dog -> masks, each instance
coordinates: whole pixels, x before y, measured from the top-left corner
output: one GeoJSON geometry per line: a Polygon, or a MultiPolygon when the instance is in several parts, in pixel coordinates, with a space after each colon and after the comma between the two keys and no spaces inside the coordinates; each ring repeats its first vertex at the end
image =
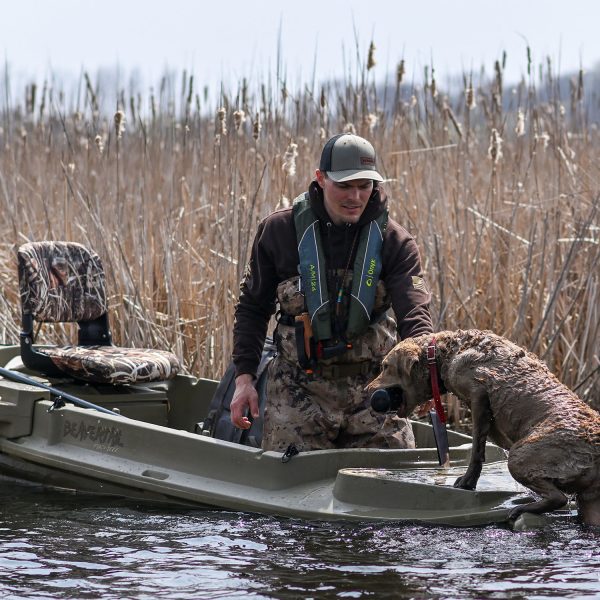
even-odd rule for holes
{"type": "Polygon", "coordinates": [[[509,451],[508,468],[514,479],[540,496],[539,500],[513,508],[508,518],[515,519],[523,512],[542,513],[558,509],[567,503],[566,494],[576,494],[579,515],[584,524],[600,526],[600,415],[557,379],[538,357],[506,339],[491,332],[472,329],[442,332],[405,339],[394,347],[383,360],[381,374],[367,386],[367,391],[396,387],[403,392],[398,414],[402,417],[409,415],[415,407],[427,403],[433,395],[427,356],[427,347],[435,340],[438,380],[441,392],[450,392],[471,408],[473,428],[473,447],[467,472],[456,480],[454,487],[475,490],[485,458],[485,446],[488,435],[496,444],[509,451]]]}

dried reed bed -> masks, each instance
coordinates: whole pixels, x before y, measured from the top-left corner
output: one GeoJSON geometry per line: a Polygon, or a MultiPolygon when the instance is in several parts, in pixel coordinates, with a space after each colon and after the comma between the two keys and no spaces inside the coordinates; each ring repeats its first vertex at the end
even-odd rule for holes
{"type": "MultiPolygon", "coordinates": [[[[120,94],[118,122],[100,112],[100,92],[86,75],[79,108],[67,107],[58,92],[27,90],[25,104],[3,110],[0,162],[0,229],[0,335],[7,344],[18,340],[19,309],[15,259],[16,246],[28,240],[65,239],[87,243],[101,254],[108,274],[114,338],[118,344],[172,348],[183,360],[189,372],[214,378],[223,372],[230,357],[234,303],[257,221],[304,190],[313,174],[324,139],[340,131],[354,131],[372,140],[378,151],[393,216],[417,237],[434,300],[432,307],[436,328],[489,328],[537,352],[561,379],[594,405],[600,406],[600,299],[599,136],[596,124],[588,122],[583,76],[575,80],[564,106],[559,93],[559,83],[548,70],[535,85],[531,76],[512,89],[503,89],[501,65],[489,81],[464,78],[464,90],[450,98],[427,71],[422,85],[405,86],[403,63],[398,66],[396,85],[376,88],[372,81],[374,61],[369,61],[357,77],[294,93],[284,83],[259,85],[252,94],[244,80],[233,93],[222,93],[216,107],[194,92],[193,80],[185,75],[178,94],[164,86],[144,100],[120,94]]],[[[45,327],[48,341],[66,341],[72,333],[63,327],[45,327]]]]}

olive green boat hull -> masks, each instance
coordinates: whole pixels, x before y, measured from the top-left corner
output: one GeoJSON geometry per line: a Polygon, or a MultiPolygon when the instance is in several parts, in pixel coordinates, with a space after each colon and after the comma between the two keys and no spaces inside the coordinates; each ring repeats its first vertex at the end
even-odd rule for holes
{"type": "MultiPolygon", "coordinates": [[[[371,521],[413,521],[458,526],[474,526],[505,522],[512,507],[531,499],[507,472],[504,451],[490,444],[486,451],[487,460],[477,492],[452,488],[453,481],[465,470],[471,451],[470,437],[449,431],[451,468],[439,468],[431,427],[421,422],[412,422],[418,448],[407,450],[352,449],[303,452],[284,463],[281,454],[216,439],[202,434],[202,423],[217,382],[181,376],[170,382],[134,390],[127,388],[103,394],[90,386],[65,385],[64,390],[104,407],[120,409],[122,415],[112,415],[67,404],[55,409],[47,391],[0,379],[0,472],[52,486],[105,494],[116,494],[138,499],[308,519],[371,521]]],[[[0,349],[0,364],[13,368],[19,349],[8,347],[0,349]]]]}

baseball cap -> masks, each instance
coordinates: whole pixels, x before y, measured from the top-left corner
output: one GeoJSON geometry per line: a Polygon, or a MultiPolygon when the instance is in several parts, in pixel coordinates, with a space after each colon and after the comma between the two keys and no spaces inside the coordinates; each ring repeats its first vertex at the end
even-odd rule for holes
{"type": "Polygon", "coordinates": [[[321,156],[319,170],[326,173],[329,178],[336,182],[343,182],[358,179],[369,179],[381,182],[383,178],[376,169],[376,155],[373,146],[365,139],[353,134],[346,133],[334,136],[325,144],[321,156]]]}

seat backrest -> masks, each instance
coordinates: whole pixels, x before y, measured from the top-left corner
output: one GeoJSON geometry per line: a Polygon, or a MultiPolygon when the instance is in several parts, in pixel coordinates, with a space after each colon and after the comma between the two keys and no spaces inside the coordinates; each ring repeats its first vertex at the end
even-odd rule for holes
{"type": "Polygon", "coordinates": [[[100,258],[95,252],[78,243],[57,241],[42,241],[23,244],[18,251],[18,268],[20,293],[23,315],[29,315],[37,321],[46,322],[73,322],[92,321],[97,319],[107,312],[107,304],[105,276],[100,258]]]}

